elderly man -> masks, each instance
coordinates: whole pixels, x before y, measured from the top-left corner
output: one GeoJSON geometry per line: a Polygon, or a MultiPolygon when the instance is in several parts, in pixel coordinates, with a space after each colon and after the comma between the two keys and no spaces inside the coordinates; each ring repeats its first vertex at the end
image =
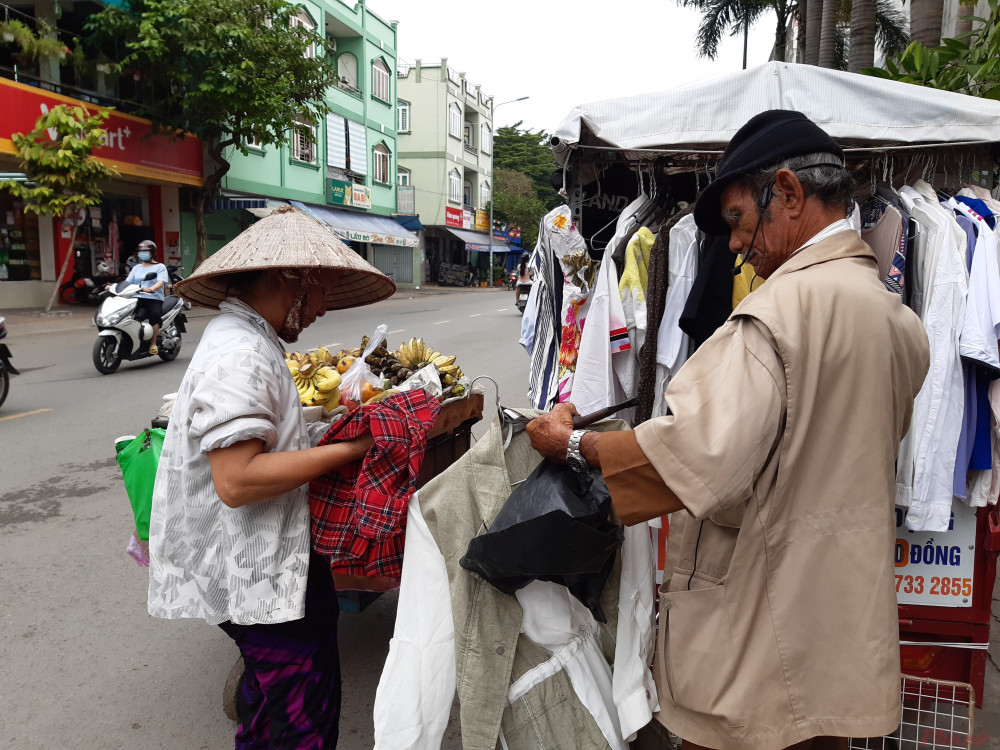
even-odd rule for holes
{"type": "Polygon", "coordinates": [[[641,424],[632,432],[599,434],[572,430],[572,405],[561,405],[528,427],[535,448],[548,458],[604,473],[618,515],[629,525],[668,513],[677,513],[669,544],[673,568],[663,586],[655,669],[661,710],[656,719],[685,740],[684,747],[758,750],[847,748],[846,738],[876,736],[893,731],[900,723],[898,632],[893,576],[894,461],[928,366],[928,343],[918,317],[882,286],[874,255],[846,219],[854,208],[853,185],[840,148],[818,127],[799,112],[769,111],[754,117],[734,136],[695,211],[698,227],[711,234],[730,234],[730,250],[743,255],[766,283],[747,297],[674,378],[666,393],[670,415],[641,424]]]}

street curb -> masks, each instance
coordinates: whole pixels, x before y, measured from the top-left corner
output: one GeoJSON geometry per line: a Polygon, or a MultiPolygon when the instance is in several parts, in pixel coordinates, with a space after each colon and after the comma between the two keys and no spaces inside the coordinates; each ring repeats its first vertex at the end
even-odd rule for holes
{"type": "MultiPolygon", "coordinates": [[[[0,317],[5,318],[8,331],[8,340],[12,340],[38,334],[66,332],[94,329],[93,317],[97,309],[96,306],[77,306],[57,305],[48,315],[40,308],[0,309],[0,317]]],[[[459,293],[483,293],[491,291],[507,291],[506,286],[487,289],[471,287],[449,287],[425,286],[418,289],[398,289],[390,300],[397,298],[435,296],[459,293]]],[[[193,307],[185,313],[189,319],[194,319],[215,316],[217,311],[204,308],[193,307]]]]}

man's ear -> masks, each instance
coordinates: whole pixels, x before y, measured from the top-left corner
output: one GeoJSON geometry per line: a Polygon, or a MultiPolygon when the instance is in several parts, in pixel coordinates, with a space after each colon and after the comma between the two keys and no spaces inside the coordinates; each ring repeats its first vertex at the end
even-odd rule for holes
{"type": "Polygon", "coordinates": [[[805,207],[805,197],[802,185],[797,175],[791,169],[781,169],[775,174],[774,191],[775,197],[784,208],[787,215],[792,218],[796,218],[801,215],[805,207]]]}

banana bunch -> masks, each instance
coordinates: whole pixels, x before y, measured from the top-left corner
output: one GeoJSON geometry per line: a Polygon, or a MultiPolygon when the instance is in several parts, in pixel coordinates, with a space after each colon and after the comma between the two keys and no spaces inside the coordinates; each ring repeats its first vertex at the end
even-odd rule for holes
{"type": "Polygon", "coordinates": [[[454,376],[460,371],[455,363],[456,355],[446,355],[435,351],[424,343],[423,339],[411,338],[410,342],[404,342],[396,355],[403,367],[415,371],[429,364],[435,364],[442,376],[447,375],[454,376]]]}
{"type": "Polygon", "coordinates": [[[304,354],[296,353],[286,354],[286,362],[294,380],[303,406],[323,405],[328,412],[340,405],[340,391],[341,377],[333,366],[337,360],[323,347],[304,354]]]}

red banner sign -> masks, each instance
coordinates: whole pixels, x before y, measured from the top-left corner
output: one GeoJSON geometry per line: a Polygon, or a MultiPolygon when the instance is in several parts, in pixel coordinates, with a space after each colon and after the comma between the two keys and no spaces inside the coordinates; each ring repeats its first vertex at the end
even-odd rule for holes
{"type": "MultiPolygon", "coordinates": [[[[148,137],[152,131],[151,121],[111,111],[104,125],[106,132],[105,144],[93,154],[123,174],[168,183],[197,186],[203,183],[203,159],[201,142],[198,138],[188,135],[181,139],[173,140],[161,135],[148,137]]],[[[0,110],[0,153],[17,153],[10,139],[11,134],[28,132],[34,129],[38,118],[56,105],[65,104],[84,107],[90,111],[97,111],[96,105],[0,78],[0,96],[6,103],[0,110]]]]}
{"type": "Polygon", "coordinates": [[[462,210],[448,206],[445,209],[445,224],[452,227],[461,228],[463,227],[464,213],[462,210]]]}

